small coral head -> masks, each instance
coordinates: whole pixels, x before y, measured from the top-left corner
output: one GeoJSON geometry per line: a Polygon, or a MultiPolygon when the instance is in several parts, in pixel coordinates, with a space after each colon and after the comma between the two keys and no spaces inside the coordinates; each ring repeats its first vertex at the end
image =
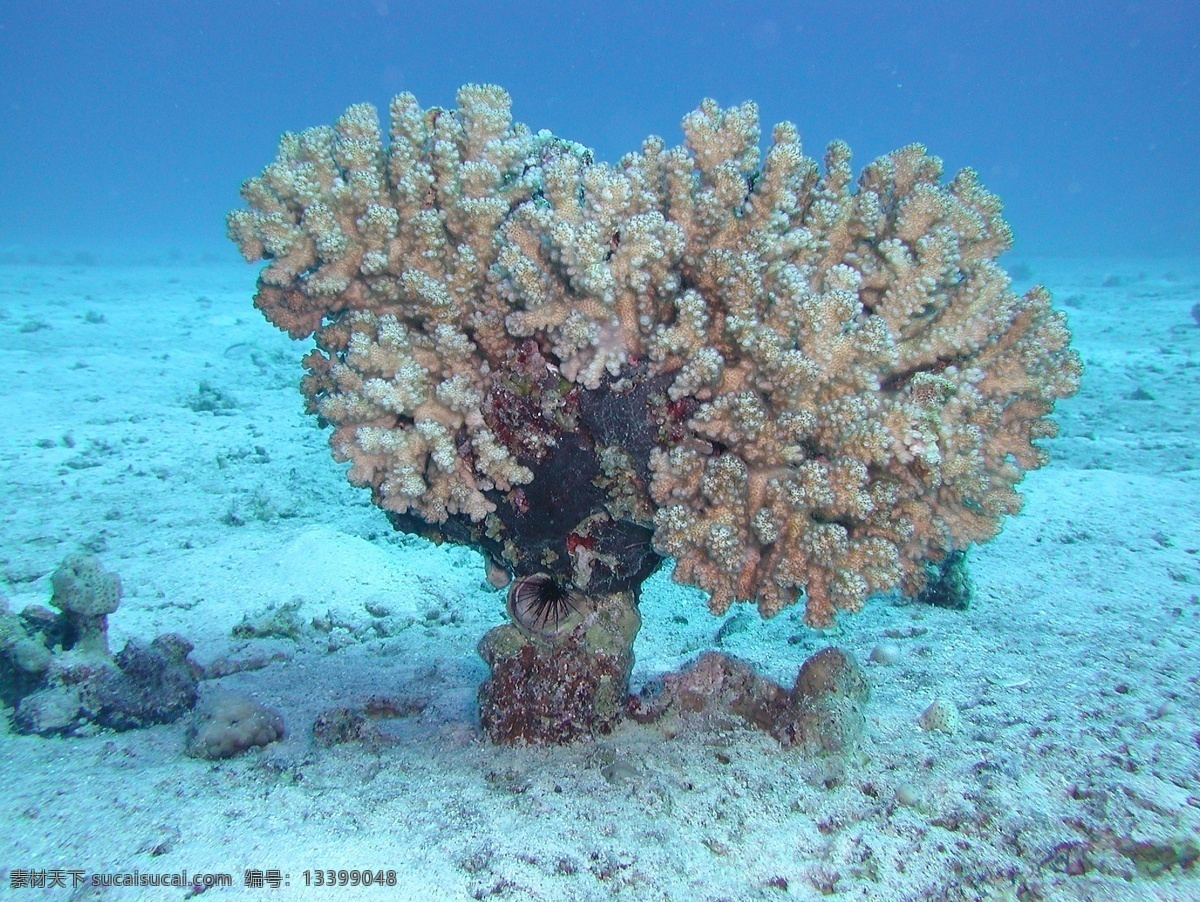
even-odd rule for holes
{"type": "Polygon", "coordinates": [[[510,585],[507,603],[508,614],[517,627],[530,636],[552,642],[566,635],[578,624],[582,611],[582,599],[575,591],[562,585],[547,573],[539,573],[518,578],[510,585]]]}

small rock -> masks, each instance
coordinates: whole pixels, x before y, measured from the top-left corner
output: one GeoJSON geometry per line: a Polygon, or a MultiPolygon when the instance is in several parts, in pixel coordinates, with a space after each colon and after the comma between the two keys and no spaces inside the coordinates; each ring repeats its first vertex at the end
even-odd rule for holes
{"type": "Polygon", "coordinates": [[[238,624],[232,628],[231,635],[236,638],[245,639],[278,638],[295,640],[303,634],[304,626],[297,613],[302,605],[302,601],[294,600],[267,610],[252,618],[248,615],[238,624]]]}
{"type": "Polygon", "coordinates": [[[360,709],[339,707],[320,713],[313,724],[313,740],[316,745],[327,748],[336,745],[351,743],[361,743],[370,747],[382,744],[384,737],[376,724],[360,709]]]}
{"type": "Polygon", "coordinates": [[[56,686],[36,691],[24,697],[17,706],[14,719],[18,732],[50,735],[66,732],[77,726],[81,714],[82,704],[79,692],[71,687],[56,686]]]}
{"type": "Polygon", "coordinates": [[[255,746],[264,746],[284,736],[284,722],[280,715],[248,696],[232,692],[222,692],[209,698],[198,711],[188,739],[186,750],[188,756],[209,759],[221,759],[235,756],[255,746]]]}
{"type": "Polygon", "coordinates": [[[621,760],[617,760],[602,767],[601,773],[607,782],[613,785],[621,785],[636,784],[643,779],[640,771],[631,763],[621,760]]]}
{"type": "Polygon", "coordinates": [[[884,665],[892,665],[899,661],[901,654],[900,646],[896,643],[892,642],[881,642],[874,647],[869,656],[869,658],[872,662],[884,665]]]}
{"type": "Polygon", "coordinates": [[[158,828],[159,832],[146,838],[137,850],[139,854],[148,854],[152,857],[157,857],[171,852],[181,839],[181,831],[175,826],[163,825],[158,828]]]}

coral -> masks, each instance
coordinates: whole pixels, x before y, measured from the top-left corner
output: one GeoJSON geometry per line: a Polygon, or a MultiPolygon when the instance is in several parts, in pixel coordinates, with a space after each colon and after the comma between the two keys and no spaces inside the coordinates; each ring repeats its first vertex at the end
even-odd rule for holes
{"type": "Polygon", "coordinates": [[[803,598],[807,623],[823,627],[879,590],[920,591],[930,564],[996,534],[1004,517],[1019,510],[1018,480],[1047,459],[1035,441],[1054,434],[1053,402],[1076,391],[1081,368],[1063,318],[1040,286],[1018,297],[995,259],[1012,243],[998,200],[966,169],[943,184],[941,162],[916,144],[885,155],[852,179],[849,148],[837,141],[826,152],[823,169],[803,154],[794,125],[778,124],[764,157],[753,103],[722,110],[710,99],[683,119],[684,145],[669,149],[656,137],[615,165],[596,163],[584,147],[512,122],[508,94],[494,86],[466,85],[455,109],[422,109],[409,93],[393,99],[387,144],[372,106],[355,105],[329,127],[283,135],[275,161],[241,187],[249,208],[228,214],[228,232],[248,260],[264,259],[254,303],[270,321],[296,338],[316,336],[302,385],[308,410],[332,426],[331,449],[397,528],[479,548],[493,573],[552,580],[572,600],[636,591],[665,555],[674,558],[674,579],[704,589],[714,613],[746,600],[768,617],[803,598]]]}
{"type": "Polygon", "coordinates": [[[253,747],[264,746],[283,737],[285,732],[283,719],[278,713],[264,706],[249,696],[223,690],[207,698],[197,710],[187,738],[186,752],[189,756],[208,759],[221,759],[233,757],[253,747]]]}
{"type": "Polygon", "coordinates": [[[106,616],[116,611],[121,597],[121,584],[118,576],[105,570],[96,557],[84,554],[71,554],[66,557],[51,577],[53,592],[51,604],[62,611],[69,628],[63,644],[68,648],[78,645],[82,649],[93,649],[107,653],[106,616]]]}
{"type": "Polygon", "coordinates": [[[174,633],[158,636],[147,647],[131,639],[116,656],[108,653],[106,619],[119,605],[120,587],[118,575],[106,572],[97,559],[88,555],[69,555],[52,576],[53,604],[61,610],[58,614],[35,604],[16,615],[0,604],[0,699],[14,707],[14,724],[19,731],[44,735],[85,733],[97,727],[126,730],[175,721],[195,704],[202,668],[189,657],[193,645],[174,633]]]}
{"type": "Polygon", "coordinates": [[[802,664],[791,692],[753,672],[748,664],[718,652],[707,652],[681,673],[666,675],[661,681],[646,688],[639,697],[630,699],[630,715],[642,722],[655,722],[670,714],[685,716],[697,715],[726,722],[734,717],[770,733],[785,746],[797,746],[812,754],[844,754],[853,748],[866,725],[863,710],[869,697],[869,685],[860,667],[849,653],[830,647],[815,653],[802,664]]]}

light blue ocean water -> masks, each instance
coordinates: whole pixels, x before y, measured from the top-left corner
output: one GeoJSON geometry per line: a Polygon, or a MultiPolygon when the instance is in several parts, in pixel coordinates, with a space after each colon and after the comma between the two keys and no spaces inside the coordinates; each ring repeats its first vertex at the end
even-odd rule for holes
{"type": "Polygon", "coordinates": [[[849,141],[858,165],[903,144],[921,140],[953,170],[970,164],[1004,200],[1020,254],[1175,255],[1200,251],[1200,182],[1195,161],[1200,135],[1200,5],[1188,0],[1021,2],[766,2],[444,3],[359,0],[344,2],[193,2],[186,0],[21,3],[5,0],[0,6],[0,248],[7,257],[235,257],[224,237],[223,213],[238,204],[237,185],[272,156],[280,132],[329,122],[349,104],[367,100],[383,107],[394,92],[412,91],[424,105],[452,105],[456,87],[469,80],[500,83],[513,94],[517,119],[594,147],[600,159],[614,161],[652,132],[678,144],[680,118],[707,95],[726,105],[755,99],[766,128],[783,118],[796,122],[811,156],[836,137],[849,141]]]}

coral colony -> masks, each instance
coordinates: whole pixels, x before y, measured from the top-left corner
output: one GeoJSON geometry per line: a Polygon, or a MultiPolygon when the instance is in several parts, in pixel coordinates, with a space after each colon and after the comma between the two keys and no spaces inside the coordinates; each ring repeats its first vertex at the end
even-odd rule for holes
{"type": "Polygon", "coordinates": [[[422,109],[410,93],[394,97],[387,145],[373,106],[353,105],[333,124],[283,136],[275,161],[241,187],[249,208],[228,215],[229,233],[247,260],[266,259],[254,303],[271,322],[297,339],[316,336],[302,384],[308,410],[333,427],[331,449],[397,529],[478,548],[496,585],[509,584],[508,623],[490,631],[479,647],[492,672],[480,691],[482,724],[495,741],[562,742],[607,731],[624,712],[647,717],[671,703],[696,711],[718,701],[787,742],[800,742],[866,691],[853,659],[832,648],[809,660],[790,693],[719,654],[666,681],[656,699],[628,699],[639,586],[669,555],[677,581],[702,588],[718,615],[738,601],[753,602],[767,618],[802,599],[807,624],[821,628],[877,591],[919,592],[929,564],[993,535],[1022,502],[1014,484],[1047,459],[1033,441],[1054,434],[1053,404],[1076,391],[1081,369],[1063,318],[1040,286],[1018,297],[996,259],[1012,242],[998,202],[967,169],[940,185],[941,162],[913,144],[874,161],[853,182],[847,145],[832,143],[821,168],[803,153],[793,124],[776,125],[766,156],[760,155],[757,111],[752,102],[724,110],[708,99],[683,119],[684,145],[669,149],[656,136],[612,166],[574,142],[511,121],[509,96],[496,86],[466,85],[453,109],[422,109]]]}

